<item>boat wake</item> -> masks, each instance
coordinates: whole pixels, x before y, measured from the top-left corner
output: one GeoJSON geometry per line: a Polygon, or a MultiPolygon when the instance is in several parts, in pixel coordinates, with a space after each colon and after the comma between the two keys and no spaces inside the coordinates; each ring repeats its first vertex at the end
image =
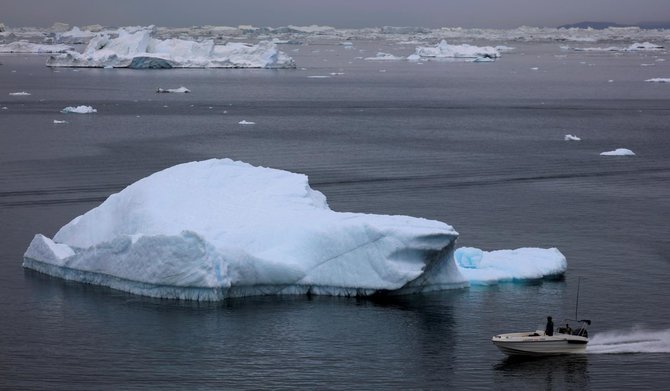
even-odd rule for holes
{"type": "Polygon", "coordinates": [[[670,329],[650,331],[638,327],[628,330],[615,330],[596,334],[591,338],[587,348],[587,353],[592,354],[610,354],[633,353],[670,353],[670,329]]]}

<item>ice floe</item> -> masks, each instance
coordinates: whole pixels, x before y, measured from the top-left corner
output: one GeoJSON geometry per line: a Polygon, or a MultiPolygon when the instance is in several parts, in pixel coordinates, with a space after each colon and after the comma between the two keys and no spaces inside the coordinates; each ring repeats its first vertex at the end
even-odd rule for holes
{"type": "Polygon", "coordinates": [[[243,120],[242,120],[238,122],[238,124],[243,125],[255,125],[255,122],[243,120]]]}
{"type": "Polygon", "coordinates": [[[624,148],[618,148],[618,149],[610,151],[608,151],[600,153],[600,155],[605,156],[634,156],[635,154],[632,150],[624,148]]]}
{"type": "Polygon", "coordinates": [[[20,91],[22,92],[12,92],[8,94],[11,96],[27,96],[31,95],[31,94],[25,91],[20,91]]]}
{"type": "Polygon", "coordinates": [[[262,41],[255,45],[234,42],[218,45],[211,39],[199,42],[191,40],[172,38],[163,40],[152,37],[153,27],[131,32],[120,28],[117,38],[106,33],[97,35],[91,39],[82,53],[71,50],[64,54],[51,56],[47,61],[47,66],[82,67],[106,67],[142,69],[177,68],[295,68],[293,59],[277,49],[276,44],[266,41],[262,41]]]}
{"type": "Polygon", "coordinates": [[[470,58],[492,58],[492,59],[500,57],[500,53],[496,48],[489,46],[480,47],[467,44],[455,45],[448,44],[446,40],[442,40],[440,43],[433,47],[417,47],[414,54],[408,57],[409,60],[428,59],[470,58]]]}
{"type": "Polygon", "coordinates": [[[60,113],[66,113],[64,114],[71,113],[82,114],[95,113],[98,111],[97,110],[90,106],[81,105],[76,107],[70,106],[66,107],[60,111],[62,112],[60,113]]]}
{"type": "Polygon", "coordinates": [[[69,122],[62,120],[53,120],[53,124],[64,124],[69,122]]]}
{"type": "Polygon", "coordinates": [[[572,47],[564,46],[561,48],[577,51],[606,52],[625,52],[648,51],[655,51],[660,50],[664,48],[663,46],[648,42],[640,43],[636,42],[626,47],[618,47],[614,46],[606,47],[572,47]]]}
{"type": "Polygon", "coordinates": [[[373,57],[366,57],[365,60],[370,61],[385,61],[392,60],[390,61],[402,60],[405,58],[397,56],[389,53],[379,52],[373,57]]]}
{"type": "Polygon", "coordinates": [[[22,40],[0,45],[0,53],[31,53],[35,54],[48,53],[64,53],[73,49],[72,46],[60,44],[39,44],[22,40]]]}
{"type": "Polygon", "coordinates": [[[581,138],[577,136],[569,134],[567,134],[564,136],[564,140],[567,141],[581,141],[581,138]]]}
{"type": "Polygon", "coordinates": [[[646,82],[665,83],[670,83],[670,78],[651,78],[653,79],[648,79],[644,81],[646,82]]]}
{"type": "Polygon", "coordinates": [[[187,88],[183,86],[181,86],[181,87],[173,89],[167,89],[159,88],[155,91],[158,93],[190,93],[191,91],[187,88]]]}
{"type": "Polygon", "coordinates": [[[219,300],[229,297],[290,294],[367,295],[382,292],[402,294],[465,286],[469,283],[540,277],[565,272],[565,259],[558,250],[524,249],[485,253],[480,261],[454,261],[453,253],[458,232],[443,222],[413,217],[334,212],[329,208],[324,195],[310,187],[306,176],[276,169],[256,167],[226,158],[177,165],[139,180],[64,226],[50,239],[38,233],[24,255],[24,267],[66,279],[105,286],[146,296],[200,300],[219,300]]]}

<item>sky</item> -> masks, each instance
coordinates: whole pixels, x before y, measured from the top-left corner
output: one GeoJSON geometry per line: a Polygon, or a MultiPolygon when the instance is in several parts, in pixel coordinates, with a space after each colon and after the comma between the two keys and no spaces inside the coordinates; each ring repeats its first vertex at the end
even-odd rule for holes
{"type": "Polygon", "coordinates": [[[0,22],[12,27],[29,26],[44,27],[60,22],[76,25],[100,24],[105,26],[144,25],[154,24],[159,26],[180,27],[199,25],[218,25],[237,26],[243,24],[262,26],[310,25],[314,24],[345,28],[372,27],[380,26],[469,27],[511,28],[524,25],[531,26],[554,26],[582,21],[606,21],[627,24],[650,21],[670,21],[670,0],[148,0],[0,0],[0,22]]]}

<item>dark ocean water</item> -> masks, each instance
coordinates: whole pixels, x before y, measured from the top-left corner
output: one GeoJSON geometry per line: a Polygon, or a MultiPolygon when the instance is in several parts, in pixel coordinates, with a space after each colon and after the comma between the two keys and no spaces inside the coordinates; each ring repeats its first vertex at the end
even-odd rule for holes
{"type": "Polygon", "coordinates": [[[652,77],[670,77],[670,56],[665,52],[616,54],[563,52],[557,44],[510,44],[518,48],[495,63],[430,62],[425,64],[362,61],[380,51],[409,55],[413,48],[376,42],[356,43],[351,50],[336,44],[282,47],[299,63],[297,70],[181,70],[149,71],[45,68],[43,56],[7,55],[0,57],[0,108],[0,158],[0,389],[446,389],[450,388],[485,389],[661,389],[670,384],[670,227],[670,85],[643,82],[652,77]],[[63,225],[138,179],[176,163],[221,157],[308,174],[312,187],[324,192],[333,210],[419,216],[445,221],[460,231],[459,245],[486,249],[557,246],[569,260],[564,280],[510,283],[380,301],[329,297],[258,297],[213,304],[148,299],[107,289],[55,279],[21,268],[22,256],[35,232],[51,236],[63,225]],[[535,328],[546,315],[573,316],[577,277],[582,276],[580,314],[593,320],[592,335],[614,330],[621,333],[613,351],[642,350],[631,354],[593,354],[526,361],[507,360],[489,341],[494,334],[535,328]],[[62,107],[89,104],[99,111],[92,115],[63,115],[62,107]],[[622,147],[634,150],[636,157],[601,157],[598,153],[622,147]],[[176,88],[184,84],[192,94],[155,94],[155,88],[176,88]],[[564,134],[581,136],[582,142],[564,142],[564,134]],[[8,96],[16,91],[29,91],[31,96],[8,96]],[[257,122],[254,126],[237,125],[242,120],[257,122]],[[640,340],[651,341],[643,348],[635,349],[640,340]]]}

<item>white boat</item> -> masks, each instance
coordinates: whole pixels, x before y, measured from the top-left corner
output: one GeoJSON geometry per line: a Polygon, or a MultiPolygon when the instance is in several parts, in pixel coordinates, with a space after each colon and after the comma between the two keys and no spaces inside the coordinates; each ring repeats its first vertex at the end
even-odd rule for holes
{"type": "MultiPolygon", "coordinates": [[[[564,328],[560,328],[552,335],[546,335],[545,331],[539,330],[532,332],[525,332],[501,334],[492,337],[492,342],[504,353],[510,355],[533,356],[575,354],[582,354],[586,352],[586,347],[589,340],[588,335],[587,326],[591,324],[590,320],[582,320],[576,321],[572,320],[572,322],[576,322],[580,325],[573,331],[568,327],[564,328]]],[[[567,325],[571,320],[568,319],[563,322],[567,325]]]]}

